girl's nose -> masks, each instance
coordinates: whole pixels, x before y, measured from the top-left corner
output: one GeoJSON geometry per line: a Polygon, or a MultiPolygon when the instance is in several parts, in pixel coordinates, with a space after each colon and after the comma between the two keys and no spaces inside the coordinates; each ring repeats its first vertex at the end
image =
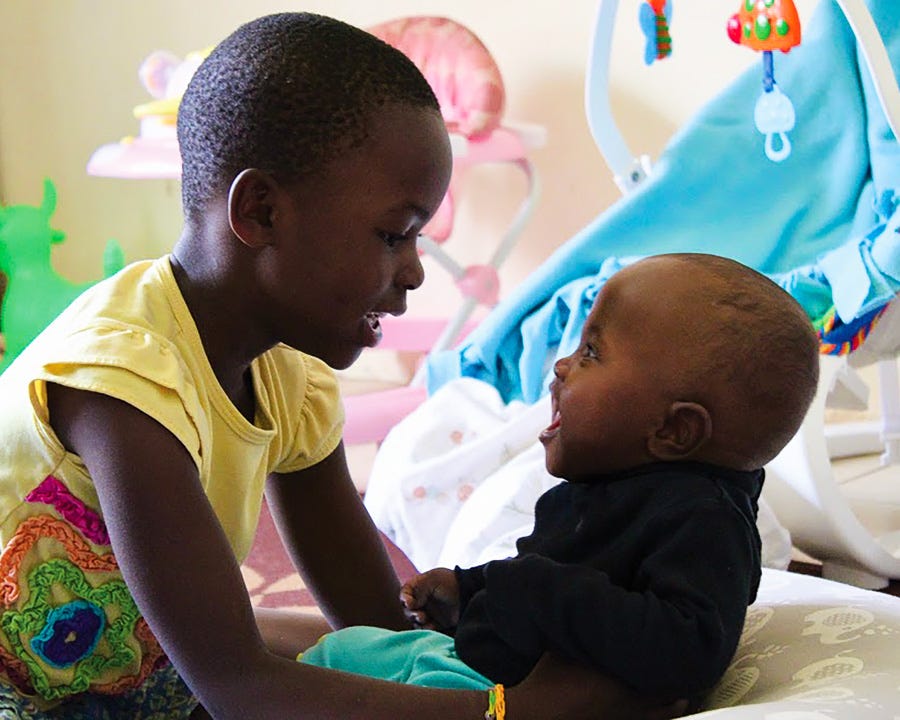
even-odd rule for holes
{"type": "Polygon", "coordinates": [[[410,252],[404,255],[403,261],[398,273],[397,281],[397,285],[403,289],[409,291],[419,288],[424,283],[424,270],[419,253],[413,243],[410,252]]]}

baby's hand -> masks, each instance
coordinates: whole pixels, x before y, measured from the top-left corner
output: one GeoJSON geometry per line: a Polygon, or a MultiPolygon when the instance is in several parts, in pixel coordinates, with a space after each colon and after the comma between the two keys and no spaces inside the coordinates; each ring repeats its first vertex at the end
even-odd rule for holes
{"type": "Polygon", "coordinates": [[[459,617],[459,590],[454,571],[447,568],[437,568],[415,576],[401,588],[400,599],[407,617],[415,627],[443,631],[450,630],[456,627],[459,617]]]}

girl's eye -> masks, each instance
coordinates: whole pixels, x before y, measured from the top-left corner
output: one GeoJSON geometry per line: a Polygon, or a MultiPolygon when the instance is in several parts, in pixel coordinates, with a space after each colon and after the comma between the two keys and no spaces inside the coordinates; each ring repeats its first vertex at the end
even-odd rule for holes
{"type": "Polygon", "coordinates": [[[386,231],[378,231],[377,235],[389,248],[393,248],[402,243],[407,242],[415,243],[419,236],[419,232],[410,232],[401,234],[393,233],[386,231]]]}
{"type": "Polygon", "coordinates": [[[385,231],[378,231],[377,236],[390,248],[392,248],[401,242],[405,239],[404,235],[392,233],[385,231]]]}
{"type": "Polygon", "coordinates": [[[587,359],[597,359],[598,355],[594,347],[591,343],[585,343],[582,348],[582,356],[587,359]]]}

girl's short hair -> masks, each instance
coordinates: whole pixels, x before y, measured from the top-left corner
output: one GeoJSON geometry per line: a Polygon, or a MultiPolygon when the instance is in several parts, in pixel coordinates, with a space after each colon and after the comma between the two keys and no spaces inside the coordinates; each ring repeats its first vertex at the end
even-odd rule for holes
{"type": "Polygon", "coordinates": [[[267,170],[282,182],[290,182],[315,172],[330,160],[367,139],[371,117],[381,106],[396,103],[440,111],[437,99],[422,73],[404,54],[365,31],[332,18],[309,13],[282,13],[265,16],[244,24],[212,50],[193,76],[180,103],[176,128],[182,157],[182,201],[186,220],[195,216],[215,197],[225,191],[239,171],[251,167],[267,170]]]}

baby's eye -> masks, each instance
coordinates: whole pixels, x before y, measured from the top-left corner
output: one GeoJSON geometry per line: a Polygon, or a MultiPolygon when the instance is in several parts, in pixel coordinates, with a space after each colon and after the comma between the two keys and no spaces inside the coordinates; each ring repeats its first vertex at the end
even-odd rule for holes
{"type": "Polygon", "coordinates": [[[584,343],[582,347],[582,357],[588,359],[595,359],[599,356],[594,346],[590,343],[584,343]]]}

